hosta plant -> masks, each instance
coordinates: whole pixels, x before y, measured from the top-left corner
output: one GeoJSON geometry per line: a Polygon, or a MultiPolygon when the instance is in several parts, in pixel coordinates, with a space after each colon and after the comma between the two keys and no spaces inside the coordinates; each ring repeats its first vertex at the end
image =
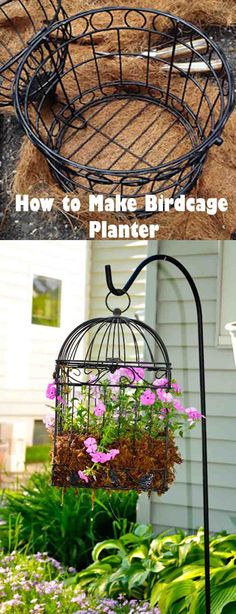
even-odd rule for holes
{"type": "MultiPolygon", "coordinates": [[[[205,614],[204,570],[204,534],[202,528],[194,535],[185,535],[183,531],[178,531],[177,535],[167,535],[163,534],[153,539],[151,527],[139,526],[131,533],[123,536],[118,540],[110,540],[99,544],[94,548],[93,555],[94,563],[77,576],[78,585],[88,592],[103,595],[115,596],[121,592],[129,598],[136,597],[140,599],[148,599],[152,608],[158,603],[161,614],[205,614]]],[[[211,598],[211,614],[233,614],[236,610],[236,535],[222,535],[210,538],[211,598]]]]}
{"type": "MultiPolygon", "coordinates": [[[[78,387],[60,384],[60,395],[54,381],[47,386],[47,398],[56,399],[57,430],[56,451],[54,456],[53,483],[57,485],[83,485],[95,488],[99,487],[120,488],[143,490],[156,490],[159,494],[164,493],[175,478],[174,468],[176,463],[181,463],[181,458],[175,442],[175,434],[183,436],[185,430],[192,429],[202,416],[194,407],[185,408],[181,401],[181,388],[174,379],[170,383],[166,377],[156,379],[151,383],[147,383],[144,368],[121,368],[103,377],[99,383],[93,382],[93,376],[90,376],[90,384],[85,384],[78,387]]],[[[44,419],[48,429],[52,434],[54,427],[54,418],[51,414],[44,419]]]]}

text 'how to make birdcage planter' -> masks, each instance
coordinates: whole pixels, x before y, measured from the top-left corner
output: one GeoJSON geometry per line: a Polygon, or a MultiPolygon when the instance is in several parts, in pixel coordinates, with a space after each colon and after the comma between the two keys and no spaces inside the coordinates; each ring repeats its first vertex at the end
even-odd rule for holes
{"type": "MultiPolygon", "coordinates": [[[[148,193],[163,193],[170,198],[188,192],[198,177],[210,146],[221,143],[220,134],[233,107],[233,86],[232,75],[226,59],[211,39],[197,28],[176,17],[155,10],[114,7],[88,11],[72,17],[66,22],[71,26],[72,36],[61,45],[67,49],[67,58],[64,68],[57,76],[57,96],[49,114],[46,104],[35,105],[31,95],[35,77],[42,82],[42,95],[46,102],[47,92],[43,75],[54,60],[56,66],[59,49],[45,48],[45,41],[39,38],[22,62],[16,82],[15,101],[18,116],[29,136],[46,157],[57,180],[65,191],[86,191],[111,195],[115,193],[138,198],[141,207],[142,198],[148,193]],[[36,66],[37,53],[43,53],[43,61],[36,66]]],[[[53,27],[48,31],[52,37],[53,27]]]]}
{"type": "Polygon", "coordinates": [[[133,489],[139,491],[155,491],[159,494],[166,492],[175,479],[175,465],[182,462],[174,437],[176,431],[182,433],[186,425],[191,428],[201,414],[192,408],[185,410],[179,399],[180,389],[171,376],[171,366],[165,345],[157,333],[146,324],[123,316],[117,308],[110,317],[90,320],[77,327],[64,342],[56,362],[55,381],[48,386],[47,397],[56,399],[55,424],[52,415],[45,420],[51,435],[54,429],[53,484],[57,486],[86,486],[92,488],[119,489],[133,489]],[[83,356],[83,346],[87,348],[83,356]]]}
{"type": "MultiPolygon", "coordinates": [[[[13,84],[17,67],[25,52],[35,38],[40,34],[42,37],[47,28],[57,21],[66,17],[66,13],[62,7],[62,0],[0,0],[0,30],[1,34],[0,39],[0,107],[7,106],[12,104],[12,92],[13,84]]],[[[52,65],[48,70],[47,76],[52,75],[52,65]]],[[[42,53],[40,58],[38,54],[38,61],[42,61],[42,53]]],[[[54,36],[55,49],[56,47],[56,41],[54,36]]],[[[60,29],[60,37],[62,32],[60,29]]]]}

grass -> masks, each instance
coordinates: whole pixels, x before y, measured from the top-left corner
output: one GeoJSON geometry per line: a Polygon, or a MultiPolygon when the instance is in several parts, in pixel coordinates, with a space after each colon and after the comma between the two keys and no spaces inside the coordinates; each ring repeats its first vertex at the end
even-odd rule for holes
{"type": "Polygon", "coordinates": [[[47,463],[50,459],[50,451],[51,445],[49,444],[41,444],[43,445],[38,445],[28,446],[26,449],[26,464],[45,463],[47,463]]]}

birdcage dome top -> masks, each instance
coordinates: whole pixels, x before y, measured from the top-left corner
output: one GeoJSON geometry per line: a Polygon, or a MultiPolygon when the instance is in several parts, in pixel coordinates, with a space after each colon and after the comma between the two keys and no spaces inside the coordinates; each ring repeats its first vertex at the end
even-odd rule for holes
{"type": "Polygon", "coordinates": [[[118,309],[114,311],[112,316],[104,318],[100,317],[89,320],[76,327],[68,336],[62,346],[57,359],[57,364],[72,367],[106,369],[111,372],[121,367],[143,367],[151,371],[156,371],[162,364],[164,369],[170,368],[170,363],[168,353],[164,343],[158,333],[145,323],[135,319],[131,319],[123,316],[118,309]]]}

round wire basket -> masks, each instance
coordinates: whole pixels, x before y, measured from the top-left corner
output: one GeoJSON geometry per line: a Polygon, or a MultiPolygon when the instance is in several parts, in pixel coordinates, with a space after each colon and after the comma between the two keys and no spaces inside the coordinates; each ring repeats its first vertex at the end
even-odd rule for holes
{"type": "Polygon", "coordinates": [[[55,50],[49,42],[55,28],[49,29],[47,47],[44,40],[39,38],[31,47],[21,63],[15,85],[15,106],[19,118],[30,138],[46,157],[57,180],[64,191],[79,193],[83,190],[112,197],[118,193],[123,197],[138,198],[139,213],[144,213],[143,199],[147,193],[158,194],[171,198],[187,193],[197,180],[210,146],[222,144],[221,133],[234,104],[234,93],[232,72],[223,53],[209,37],[196,27],[175,16],[154,10],[114,7],[83,12],[58,24],[57,29],[70,23],[72,35],[55,50]],[[44,77],[52,63],[57,67],[57,56],[66,48],[67,58],[63,70],[56,75],[56,97],[49,110],[45,104],[48,92],[44,77]],[[41,83],[42,96],[39,104],[32,100],[35,78],[41,83]],[[44,59],[36,66],[36,57],[41,53],[44,59]]]}
{"type": "Polygon", "coordinates": [[[38,33],[42,34],[42,32],[55,22],[67,17],[65,12],[61,5],[62,0],[35,0],[31,2],[24,0],[0,0],[0,29],[2,33],[0,41],[0,107],[7,106],[12,104],[12,84],[14,79],[17,66],[31,40],[36,37],[38,33]]]}

